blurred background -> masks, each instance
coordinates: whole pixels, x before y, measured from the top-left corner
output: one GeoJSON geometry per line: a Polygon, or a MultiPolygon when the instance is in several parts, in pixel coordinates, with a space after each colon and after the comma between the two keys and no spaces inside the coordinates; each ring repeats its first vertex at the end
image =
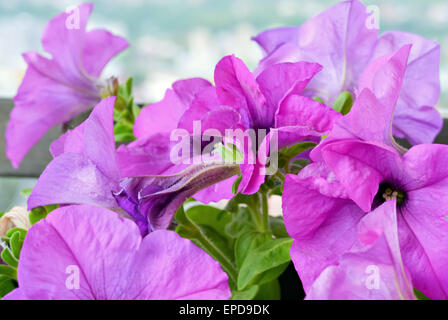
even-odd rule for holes
{"type": "MultiPolygon", "coordinates": [[[[118,75],[123,81],[131,75],[134,79],[134,94],[137,102],[144,103],[156,101],[162,98],[165,90],[177,79],[198,76],[212,80],[214,67],[222,56],[233,53],[244,60],[249,67],[253,69],[261,57],[259,47],[249,39],[265,29],[281,26],[296,26],[339,1],[335,0],[321,0],[317,1],[301,0],[138,0],[117,1],[112,0],[96,0],[93,13],[89,21],[88,28],[105,28],[128,39],[131,47],[113,60],[104,71],[103,76],[118,75]]],[[[0,1],[0,98],[13,98],[27,67],[20,54],[31,49],[43,53],[40,41],[42,32],[48,20],[70,7],[83,1],[47,0],[0,1]]],[[[379,9],[379,31],[400,30],[416,33],[439,42],[442,49],[441,68],[440,72],[442,93],[438,108],[448,118],[448,1],[444,0],[400,0],[382,0],[370,1],[364,0],[364,5],[376,5],[379,9]]],[[[11,177],[0,177],[0,211],[5,211],[15,205],[24,205],[25,198],[20,195],[20,190],[34,185],[36,179],[11,177]]],[[[0,154],[4,158],[4,149],[0,154]]],[[[8,119],[1,119],[2,124],[8,119]]],[[[0,113],[5,118],[5,113],[0,113]]]]}

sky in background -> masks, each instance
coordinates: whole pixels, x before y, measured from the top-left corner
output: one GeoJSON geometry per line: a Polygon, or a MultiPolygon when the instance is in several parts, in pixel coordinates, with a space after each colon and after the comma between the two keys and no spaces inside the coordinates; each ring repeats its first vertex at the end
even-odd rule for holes
{"type": "MultiPolygon", "coordinates": [[[[198,76],[212,79],[215,64],[224,55],[233,53],[244,60],[250,68],[254,68],[261,57],[261,53],[257,45],[249,38],[270,27],[299,25],[307,19],[339,1],[332,0],[311,1],[307,0],[225,0],[128,0],[124,1],[104,0],[97,0],[87,28],[103,27],[127,38],[132,45],[105,69],[103,76],[118,75],[122,80],[130,76],[134,76],[136,101],[144,103],[157,101],[163,97],[164,91],[177,79],[198,76]]],[[[0,8],[0,97],[13,97],[24,74],[26,66],[21,56],[22,52],[33,50],[43,52],[40,42],[41,34],[48,20],[70,6],[80,3],[79,1],[51,0],[23,0],[7,1],[1,0],[0,8]]],[[[362,2],[367,5],[377,5],[380,13],[380,31],[401,30],[417,33],[441,43],[442,49],[441,79],[443,92],[439,107],[448,109],[448,1],[444,0],[421,1],[417,0],[379,0],[362,2]]]]}

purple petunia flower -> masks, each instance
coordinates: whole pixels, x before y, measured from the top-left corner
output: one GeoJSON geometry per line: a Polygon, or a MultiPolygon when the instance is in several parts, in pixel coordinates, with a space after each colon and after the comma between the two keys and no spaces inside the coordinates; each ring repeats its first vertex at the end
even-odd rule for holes
{"type": "Polygon", "coordinates": [[[18,270],[18,279],[19,287],[7,295],[3,299],[18,300],[26,299],[53,300],[130,300],[169,299],[228,299],[231,295],[226,274],[217,262],[187,239],[182,238],[174,232],[161,230],[153,233],[142,239],[135,224],[127,219],[119,217],[116,213],[105,209],[86,205],[75,205],[57,209],[46,218],[35,225],[29,230],[23,245],[18,270]]]}
{"type": "Polygon", "coordinates": [[[77,115],[91,108],[101,100],[102,90],[106,89],[105,84],[99,80],[101,72],[110,59],[129,46],[124,38],[116,36],[105,30],[97,29],[86,31],[87,20],[93,8],[93,4],[82,4],[69,13],[63,13],[52,19],[48,24],[43,34],[42,43],[45,50],[51,55],[51,59],[44,57],[35,52],[28,52],[23,55],[28,67],[24,78],[17,94],[14,98],[14,107],[11,113],[6,132],[6,154],[13,166],[17,168],[25,155],[43,136],[51,127],[68,121],[77,115]]]}
{"type": "MultiPolygon", "coordinates": [[[[226,129],[239,130],[264,130],[266,139],[256,137],[248,142],[255,149],[255,153],[249,154],[247,149],[240,150],[245,159],[240,165],[242,176],[239,191],[247,194],[256,193],[264,180],[266,159],[269,155],[269,141],[274,135],[278,141],[278,148],[305,141],[319,141],[321,135],[327,133],[340,114],[314,100],[299,95],[314,75],[322,69],[318,64],[301,62],[279,64],[266,69],[263,73],[256,77],[249,71],[242,61],[234,56],[226,56],[217,63],[215,70],[215,87],[205,80],[196,78],[175,82],[171,88],[166,91],[165,97],[162,101],[144,108],[135,123],[134,134],[142,139],[160,132],[168,133],[179,128],[194,134],[193,123],[198,120],[201,124],[201,134],[210,129],[218,130],[224,137],[226,129]],[[255,163],[248,163],[255,158],[255,163]],[[157,118],[157,124],[152,124],[157,118]],[[256,150],[262,145],[262,150],[256,150]]],[[[232,197],[231,187],[237,176],[199,192],[194,198],[204,202],[215,201],[232,197]]],[[[243,145],[248,141],[231,141],[238,145],[243,145]]],[[[132,153],[132,145],[126,150],[132,153]]],[[[160,141],[161,145],[168,142],[160,141]]]]}
{"type": "MultiPolygon", "coordinates": [[[[176,165],[164,172],[159,176],[129,178],[121,182],[122,191],[115,193],[117,201],[131,212],[140,212],[147,216],[151,230],[168,227],[176,210],[190,196],[202,202],[216,201],[233,197],[232,186],[238,175],[242,176],[237,190],[244,194],[254,194],[265,180],[267,162],[270,154],[270,147],[274,137],[279,148],[305,141],[319,141],[321,135],[328,133],[334,122],[342,115],[310,98],[298,96],[301,91],[315,74],[322,68],[318,65],[311,63],[286,63],[273,66],[255,78],[240,59],[233,56],[226,56],[215,67],[215,86],[202,79],[196,78],[175,82],[162,101],[144,108],[135,123],[134,133],[140,139],[120,151],[131,159],[135,158],[143,151],[138,146],[161,132],[168,135],[172,130],[183,129],[194,138],[212,129],[219,131],[224,144],[232,143],[241,155],[241,162],[226,163],[210,154],[202,154],[186,165],[176,165]],[[227,129],[241,130],[242,136],[227,136],[227,129]],[[194,120],[200,122],[202,131],[194,132],[194,120]],[[250,130],[256,133],[255,137],[244,135],[250,130]],[[257,130],[264,130],[264,135],[260,138],[257,134],[257,130]],[[156,125],[152,125],[156,118],[156,125]]],[[[138,167],[145,167],[144,158],[140,158],[138,167]]],[[[168,145],[168,140],[158,139],[160,144],[168,145]]],[[[134,173],[132,168],[128,173],[134,173]]]]}
{"type": "Polygon", "coordinates": [[[435,299],[444,299],[448,297],[448,224],[447,214],[448,170],[442,164],[448,160],[448,145],[418,145],[407,151],[397,146],[391,137],[391,127],[395,106],[394,102],[399,92],[404,74],[409,46],[405,46],[392,55],[377,59],[376,66],[360,85],[363,89],[350,114],[339,119],[327,138],[312,152],[311,158],[317,161],[304,168],[297,176],[291,175],[286,176],[283,197],[283,211],[288,232],[295,240],[291,249],[291,255],[306,291],[310,290],[311,285],[324,269],[337,263],[356,241],[356,226],[365,214],[391,199],[396,199],[397,221],[399,242],[404,264],[408,270],[415,287],[429,297],[435,299]]]}
{"type": "Polygon", "coordinates": [[[357,227],[357,238],[352,248],[341,256],[337,265],[330,266],[323,270],[309,290],[306,299],[311,300],[321,299],[352,300],[390,300],[415,299],[412,283],[401,258],[397,229],[396,204],[394,199],[385,203],[361,219],[357,227]]]}
{"type": "Polygon", "coordinates": [[[434,108],[439,98],[440,92],[439,73],[440,47],[438,43],[413,34],[396,31],[387,32],[378,37],[378,29],[371,14],[363,4],[356,0],[352,0],[339,3],[307,21],[299,27],[290,27],[268,30],[253,38],[261,47],[266,57],[261,61],[256,72],[260,73],[276,63],[303,61],[315,62],[323,65],[323,70],[312,79],[302,95],[319,96],[329,105],[333,104],[340,93],[346,91],[358,95],[356,88],[361,75],[371,61],[394,51],[406,44],[413,45],[407,65],[406,75],[403,79],[403,87],[397,102],[393,124],[393,132],[396,137],[408,139],[412,144],[431,143],[439,132],[443,123],[440,113],[434,108]]]}

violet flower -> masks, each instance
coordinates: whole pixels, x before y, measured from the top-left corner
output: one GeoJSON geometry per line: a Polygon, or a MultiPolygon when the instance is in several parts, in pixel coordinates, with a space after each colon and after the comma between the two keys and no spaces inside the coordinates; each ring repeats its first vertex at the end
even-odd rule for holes
{"type": "Polygon", "coordinates": [[[143,235],[148,234],[148,223],[142,214],[131,211],[117,203],[113,193],[121,191],[120,182],[127,175],[121,171],[126,167],[131,168],[136,175],[151,174],[158,174],[164,171],[172,165],[169,159],[170,147],[160,147],[158,142],[149,139],[141,141],[143,152],[137,155],[130,155],[115,149],[113,122],[113,116],[115,97],[110,97],[101,101],[93,110],[87,119],[75,129],[69,131],[51,144],[50,151],[55,158],[50,162],[39,178],[28,200],[28,209],[51,204],[84,204],[95,205],[115,210],[123,210],[134,218],[143,235]],[[146,167],[140,166],[143,159],[146,167]]]}
{"type": "Polygon", "coordinates": [[[202,299],[228,299],[231,295],[226,274],[216,261],[190,241],[182,238],[173,231],[156,231],[142,239],[138,230],[134,223],[107,209],[85,205],[76,205],[57,209],[46,218],[35,225],[29,230],[23,245],[18,270],[18,279],[19,287],[3,298],[11,300],[91,300],[97,300],[202,299]]]}
{"type": "Polygon", "coordinates": [[[443,123],[440,113],[434,108],[440,95],[439,73],[440,47],[438,43],[410,33],[395,31],[387,32],[378,37],[378,27],[365,6],[357,0],[352,0],[339,3],[312,18],[299,27],[290,27],[267,30],[254,38],[264,51],[266,57],[259,63],[257,74],[278,63],[304,61],[320,63],[324,69],[312,79],[302,95],[319,96],[329,105],[333,104],[340,93],[346,91],[358,95],[356,88],[360,76],[371,61],[394,51],[406,44],[413,44],[407,67],[406,75],[403,80],[403,87],[397,102],[393,124],[393,134],[400,138],[407,138],[412,144],[431,143],[439,132],[443,123]]]}
{"type": "MultiPolygon", "coordinates": [[[[309,98],[298,96],[310,80],[321,68],[318,64],[301,62],[279,64],[266,69],[263,73],[256,77],[249,71],[242,61],[234,56],[225,56],[215,67],[215,87],[205,80],[196,78],[174,82],[172,89],[168,89],[162,101],[144,108],[135,123],[134,134],[140,138],[151,136],[160,131],[168,133],[176,129],[184,129],[194,135],[193,121],[200,121],[202,133],[209,129],[219,130],[225,136],[225,129],[255,130],[264,130],[268,135],[267,140],[274,135],[278,140],[278,148],[303,141],[319,141],[321,135],[328,133],[333,123],[340,115],[329,108],[309,98]],[[153,124],[155,118],[157,123],[153,124]]],[[[232,141],[235,145],[249,143],[256,151],[249,155],[247,150],[240,150],[245,159],[240,165],[242,176],[238,191],[248,194],[257,192],[265,177],[264,167],[267,160],[269,141],[255,140],[248,141],[232,141]],[[265,148],[257,154],[260,144],[265,148]]],[[[232,197],[231,187],[236,177],[226,180],[225,185],[221,182],[196,194],[195,198],[204,202],[215,201],[232,197]],[[212,187],[216,192],[209,192],[212,187]]],[[[160,141],[161,145],[168,142],[160,141]]]]}
{"type": "Polygon", "coordinates": [[[399,245],[395,200],[390,200],[362,218],[357,227],[357,235],[356,242],[350,250],[342,255],[337,264],[326,268],[315,281],[308,292],[306,299],[311,300],[389,300],[416,299],[413,291],[413,287],[401,257],[399,245]]]}
{"type": "Polygon", "coordinates": [[[42,43],[45,51],[51,54],[51,58],[44,57],[35,52],[27,52],[23,56],[29,67],[14,99],[14,107],[11,113],[6,132],[6,154],[13,166],[17,168],[25,155],[44,135],[53,126],[64,123],[97,104],[101,99],[102,93],[106,93],[106,83],[99,80],[101,72],[110,59],[129,46],[124,38],[116,36],[105,30],[97,29],[86,31],[87,21],[94,5],[85,3],[75,8],[73,13],[61,13],[49,22],[43,34],[42,43]],[[76,15],[79,19],[71,22],[79,24],[70,25],[71,14],[76,15]]]}
{"type": "Polygon", "coordinates": [[[311,285],[324,269],[337,263],[356,241],[355,227],[364,215],[389,200],[396,198],[397,219],[399,242],[404,264],[408,271],[416,288],[432,299],[446,299],[448,295],[448,225],[447,214],[448,170],[439,164],[448,161],[448,145],[417,145],[407,151],[396,147],[391,137],[391,125],[395,107],[394,100],[399,91],[405,70],[404,66],[410,48],[405,46],[392,55],[377,59],[376,67],[365,79],[361,95],[350,114],[339,119],[327,138],[310,156],[317,161],[304,168],[297,176],[289,175],[285,179],[283,198],[283,212],[288,233],[295,239],[291,249],[291,255],[306,291],[310,290],[311,285]]]}
{"type": "MultiPolygon", "coordinates": [[[[319,141],[321,136],[329,131],[340,115],[333,110],[309,98],[299,96],[300,92],[321,67],[311,63],[286,63],[273,66],[255,78],[240,59],[233,56],[226,56],[215,67],[215,87],[205,80],[196,78],[175,82],[172,89],[168,89],[162,101],[144,108],[135,123],[134,134],[141,139],[150,139],[160,131],[167,134],[172,130],[183,129],[194,138],[210,129],[221,131],[224,145],[229,142],[236,147],[242,159],[227,165],[221,158],[210,162],[203,159],[214,158],[212,154],[199,154],[199,162],[191,161],[189,166],[174,166],[160,175],[147,177],[132,177],[121,182],[122,189],[114,194],[121,207],[128,207],[128,212],[135,217],[142,214],[141,221],[148,222],[150,230],[168,227],[178,207],[189,197],[205,202],[214,201],[233,197],[232,186],[238,175],[242,176],[238,186],[238,192],[245,194],[254,194],[265,180],[267,162],[273,137],[276,139],[278,148],[304,141],[319,141]],[[268,134],[262,137],[227,137],[226,129],[253,130],[263,130],[268,134]],[[193,121],[201,121],[201,132],[194,132],[193,121]]],[[[130,145],[121,151],[130,155],[134,153],[134,146],[130,145]]],[[[160,144],[169,144],[166,140],[159,140],[160,144]]]]}

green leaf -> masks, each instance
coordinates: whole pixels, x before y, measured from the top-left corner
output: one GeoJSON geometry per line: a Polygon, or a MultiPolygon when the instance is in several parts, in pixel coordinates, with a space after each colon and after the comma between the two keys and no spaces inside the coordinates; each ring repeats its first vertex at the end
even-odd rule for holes
{"type": "Polygon", "coordinates": [[[122,142],[128,142],[136,140],[136,138],[133,133],[133,126],[127,123],[120,123],[122,122],[118,123],[114,126],[114,132],[115,140],[117,143],[122,142]]]}
{"type": "Polygon", "coordinates": [[[240,184],[242,180],[242,174],[240,174],[233,184],[232,187],[232,191],[235,196],[238,192],[238,189],[240,184]]]}
{"type": "Polygon", "coordinates": [[[24,237],[22,237],[20,232],[18,231],[17,231],[12,234],[12,235],[9,242],[12,253],[17,260],[19,259],[22,246],[24,241],[24,237]]]}
{"type": "Polygon", "coordinates": [[[20,192],[22,196],[23,195],[26,198],[28,198],[32,192],[33,188],[26,188],[24,190],[23,188],[20,192]]]}
{"type": "Polygon", "coordinates": [[[258,230],[252,219],[249,209],[246,207],[240,207],[237,213],[233,213],[232,221],[227,225],[225,230],[226,234],[235,239],[237,239],[241,234],[258,230]]]}
{"type": "Polygon", "coordinates": [[[47,215],[54,210],[60,207],[58,206],[60,205],[48,205],[44,206],[38,207],[32,209],[29,213],[29,218],[31,225],[33,225],[42,219],[46,218],[47,215]]]}
{"type": "Polygon", "coordinates": [[[0,219],[6,212],[5,211],[1,211],[0,214],[0,219]]]}
{"type": "Polygon", "coordinates": [[[312,99],[323,104],[325,104],[323,100],[319,97],[318,96],[314,96],[312,99]]]}
{"type": "Polygon", "coordinates": [[[11,266],[15,268],[19,267],[18,266],[18,261],[14,256],[10,249],[9,248],[5,248],[1,253],[1,256],[2,260],[11,266]]]}
{"type": "Polygon", "coordinates": [[[186,211],[181,207],[176,213],[175,218],[178,223],[176,231],[179,235],[192,241],[197,245],[204,250],[220,263],[224,271],[226,271],[231,281],[236,282],[237,272],[233,260],[232,241],[224,234],[225,223],[223,227],[220,225],[226,221],[230,221],[228,215],[220,210],[213,207],[202,205],[200,208],[194,207],[186,211]]]}
{"type": "Polygon", "coordinates": [[[268,282],[281,274],[287,266],[290,260],[290,248],[293,240],[289,238],[280,238],[278,239],[274,239],[249,252],[239,271],[237,285],[238,290],[242,290],[252,283],[262,284],[262,282],[268,282]],[[264,275],[262,274],[268,271],[272,271],[264,275]]]}
{"type": "Polygon", "coordinates": [[[288,234],[282,217],[270,217],[270,222],[269,220],[270,225],[270,229],[276,238],[288,238],[289,236],[289,234],[288,234]]]}
{"type": "Polygon", "coordinates": [[[14,233],[18,232],[20,235],[20,239],[25,239],[27,232],[27,230],[18,227],[14,227],[14,228],[9,229],[6,234],[7,237],[10,238],[11,238],[14,233]]]}
{"type": "Polygon", "coordinates": [[[213,229],[223,236],[228,237],[225,231],[226,225],[232,221],[232,215],[231,213],[221,209],[206,205],[196,205],[186,210],[186,216],[198,225],[203,226],[207,226],[213,229]]]}
{"type": "Polygon", "coordinates": [[[242,233],[237,240],[235,244],[235,261],[238,269],[240,269],[248,254],[255,249],[272,239],[272,234],[268,233],[263,233],[255,231],[246,233],[242,233]]]}
{"type": "Polygon", "coordinates": [[[429,298],[420,291],[418,289],[414,288],[414,293],[418,300],[432,300],[429,298]]]}
{"type": "Polygon", "coordinates": [[[274,280],[266,283],[260,286],[260,288],[257,294],[254,298],[254,300],[280,300],[281,296],[281,293],[279,281],[276,279],[274,280]]]}
{"type": "Polygon", "coordinates": [[[282,156],[286,158],[287,159],[291,159],[295,157],[303,152],[316,146],[316,143],[310,142],[305,142],[301,143],[295,144],[288,148],[282,151],[282,156]]]}
{"type": "Polygon", "coordinates": [[[17,282],[7,277],[0,275],[0,298],[2,298],[7,294],[16,288],[17,288],[17,282]]]}
{"type": "Polygon", "coordinates": [[[334,103],[333,108],[336,111],[344,115],[345,115],[349,113],[353,104],[353,99],[352,95],[349,92],[345,91],[339,95],[334,103]]]}
{"type": "Polygon", "coordinates": [[[47,214],[48,214],[46,208],[44,207],[35,207],[37,208],[33,208],[29,213],[29,218],[31,225],[33,225],[42,219],[46,218],[47,214]]]}
{"type": "Polygon", "coordinates": [[[10,266],[4,265],[0,265],[0,276],[2,275],[11,279],[17,279],[17,270],[14,268],[10,266]]]}
{"type": "Polygon", "coordinates": [[[254,299],[258,292],[260,288],[258,285],[253,285],[245,290],[239,291],[235,290],[234,292],[232,289],[232,296],[230,300],[250,300],[254,299]]]}

